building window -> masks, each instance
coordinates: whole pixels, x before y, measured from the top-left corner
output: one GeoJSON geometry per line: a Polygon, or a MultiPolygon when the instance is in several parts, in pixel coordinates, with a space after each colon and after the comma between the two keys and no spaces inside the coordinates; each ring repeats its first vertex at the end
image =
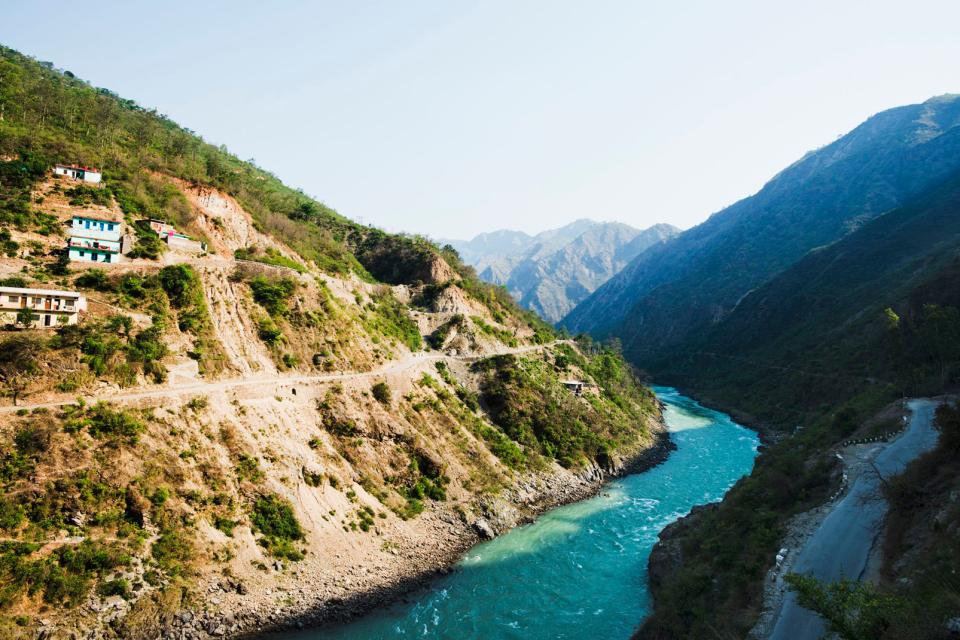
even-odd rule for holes
{"type": "Polygon", "coordinates": [[[13,295],[9,296],[9,302],[14,303],[19,303],[19,296],[11,296],[13,295]]]}

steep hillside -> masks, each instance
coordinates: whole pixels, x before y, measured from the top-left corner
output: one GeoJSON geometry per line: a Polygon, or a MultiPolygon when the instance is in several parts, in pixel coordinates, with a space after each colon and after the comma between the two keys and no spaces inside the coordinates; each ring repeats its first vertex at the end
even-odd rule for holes
{"type": "Polygon", "coordinates": [[[556,230],[541,233],[522,244],[512,243],[506,251],[490,250],[478,256],[473,250],[484,236],[479,236],[469,243],[455,243],[456,249],[465,246],[465,256],[474,256],[472,263],[480,272],[480,277],[488,282],[505,285],[511,294],[524,307],[532,310],[548,321],[557,322],[576,305],[641,253],[680,232],[670,225],[659,224],[641,231],[620,223],[591,223],[584,225],[582,221],[556,230]]]}
{"type": "MultiPolygon", "coordinates": [[[[701,509],[665,531],[650,560],[656,609],[637,637],[668,638],[718,634],[742,638],[756,622],[762,604],[764,579],[784,541],[790,518],[820,504],[843,486],[836,452],[845,440],[881,435],[896,428],[895,401],[905,396],[935,395],[957,388],[960,372],[960,171],[942,184],[870,222],[830,246],[817,250],[745,297],[731,314],[698,339],[688,341],[670,357],[654,363],[666,380],[677,383],[715,405],[733,408],[753,424],[767,426],[771,440],[750,477],[735,485],[721,504],[701,509]]],[[[939,573],[937,556],[955,552],[950,544],[937,546],[947,530],[957,530],[957,513],[944,508],[941,496],[955,485],[954,440],[918,463],[906,475],[883,482],[894,513],[884,533],[885,567],[874,617],[888,622],[870,638],[945,637],[946,620],[903,612],[956,611],[956,588],[939,573]],[[922,514],[940,519],[932,531],[922,514]]]]}
{"type": "Polygon", "coordinates": [[[832,144],[807,155],[775,177],[761,191],[713,215],[708,221],[643,254],[571,312],[561,324],[572,332],[589,332],[596,337],[619,336],[629,357],[645,366],[684,340],[727,316],[745,295],[816,248],[834,242],[867,221],[894,208],[946,178],[960,166],[960,98],[945,95],[922,103],[881,112],[832,144]]]}
{"type": "Polygon", "coordinates": [[[866,389],[892,397],[925,395],[938,392],[955,379],[953,364],[960,356],[949,325],[957,303],[956,277],[960,238],[960,174],[933,191],[869,223],[829,247],[814,251],[765,285],[747,295],[729,316],[700,338],[683,344],[683,352],[653,364],[665,380],[696,389],[699,393],[749,413],[773,425],[791,426],[822,406],[833,406],[866,389]]]}
{"type": "Polygon", "coordinates": [[[621,472],[655,450],[663,435],[657,402],[616,353],[560,340],[550,327],[516,305],[504,291],[481,282],[454,254],[425,241],[357,225],[264,172],[207,143],[161,116],[7,49],[0,49],[0,286],[81,290],[90,303],[79,324],[44,330],[25,329],[20,321],[0,331],[0,487],[0,636],[7,638],[132,638],[229,636],[303,619],[344,617],[442,568],[480,537],[498,534],[543,509],[596,491],[606,474],[621,472]],[[138,231],[137,245],[128,262],[92,265],[65,260],[64,223],[77,213],[110,212],[138,231]],[[207,242],[207,252],[195,256],[168,247],[139,222],[146,216],[170,222],[207,242]],[[49,173],[56,161],[102,166],[103,185],[89,186],[49,173]],[[595,393],[576,395],[560,381],[572,377],[591,383],[595,393]]]}

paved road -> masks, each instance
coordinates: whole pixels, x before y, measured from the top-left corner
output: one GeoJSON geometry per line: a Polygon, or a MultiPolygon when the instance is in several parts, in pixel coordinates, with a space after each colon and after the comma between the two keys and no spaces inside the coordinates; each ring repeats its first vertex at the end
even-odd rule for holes
{"type": "MultiPolygon", "coordinates": [[[[475,362],[496,355],[519,355],[538,351],[569,341],[560,340],[543,345],[534,345],[498,350],[495,354],[454,356],[435,353],[414,353],[401,360],[388,362],[379,368],[366,372],[345,372],[318,374],[269,374],[209,381],[195,381],[166,385],[156,385],[113,393],[109,397],[89,396],[84,399],[90,402],[103,399],[112,402],[120,402],[154,398],[171,398],[185,395],[264,385],[323,383],[381,377],[387,375],[400,373],[424,363],[443,361],[475,362]]],[[[38,403],[0,406],[0,415],[12,413],[22,409],[53,408],[76,401],[76,395],[65,394],[58,399],[38,403]]]]}
{"type": "MultiPolygon", "coordinates": [[[[793,566],[794,573],[811,574],[821,580],[833,581],[843,577],[860,579],[866,568],[868,557],[881,531],[882,520],[887,510],[887,503],[880,498],[880,481],[874,472],[865,472],[858,477],[847,494],[830,513],[801,549],[793,566]]],[[[932,423],[937,402],[925,399],[916,399],[908,403],[912,416],[908,427],[903,434],[888,444],[875,460],[876,469],[885,477],[899,473],[914,458],[935,446],[938,435],[932,423]]],[[[797,604],[795,593],[791,592],[785,596],[770,640],[817,640],[825,634],[826,628],[822,618],[797,604]]]]}

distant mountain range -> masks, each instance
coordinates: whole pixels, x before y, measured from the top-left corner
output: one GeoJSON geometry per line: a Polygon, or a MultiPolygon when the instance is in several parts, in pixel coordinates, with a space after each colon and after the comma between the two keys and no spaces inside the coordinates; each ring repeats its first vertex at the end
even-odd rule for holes
{"type": "Polygon", "coordinates": [[[715,214],[704,223],[642,253],[567,315],[560,324],[575,333],[588,332],[599,338],[617,336],[622,340],[625,354],[643,367],[671,355],[730,315],[747,295],[798,261],[813,249],[831,244],[875,218],[894,209],[941,182],[960,166],[960,101],[956,96],[944,96],[878,113],[836,142],[810,153],[774,177],[761,191],[715,214]]]}
{"type": "Polygon", "coordinates": [[[625,224],[613,222],[598,222],[582,219],[561,227],[532,235],[520,231],[500,230],[481,234],[470,240],[452,240],[442,241],[455,247],[466,262],[474,266],[483,280],[506,287],[520,304],[534,311],[550,322],[556,322],[632,260],[648,249],[679,233],[679,229],[667,224],[658,224],[642,231],[625,224]]]}

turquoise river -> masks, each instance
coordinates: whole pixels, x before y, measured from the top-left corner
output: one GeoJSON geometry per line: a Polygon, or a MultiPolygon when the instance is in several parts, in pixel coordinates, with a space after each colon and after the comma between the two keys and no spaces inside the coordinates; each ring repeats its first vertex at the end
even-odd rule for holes
{"type": "Polygon", "coordinates": [[[698,505],[719,500],[736,481],[751,470],[759,441],[754,433],[734,423],[727,415],[707,409],[669,387],[655,388],[666,407],[665,420],[678,447],[664,463],[648,471],[613,481],[596,497],[549,511],[535,522],[470,549],[451,574],[437,579],[429,588],[410,595],[407,602],[377,610],[348,624],[281,635],[284,640],[362,640],[405,638],[484,639],[522,639],[593,638],[628,639],[645,616],[650,604],[646,571],[648,557],[660,530],[698,505]]]}

